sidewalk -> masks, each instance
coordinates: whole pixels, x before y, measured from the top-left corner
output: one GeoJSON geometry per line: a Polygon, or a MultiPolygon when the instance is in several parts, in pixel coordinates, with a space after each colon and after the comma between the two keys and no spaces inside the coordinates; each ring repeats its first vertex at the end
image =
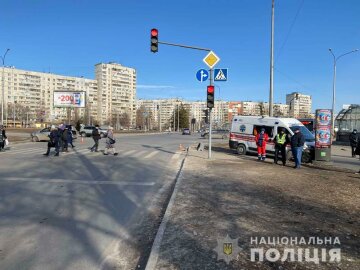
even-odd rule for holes
{"type": "MultiPolygon", "coordinates": [[[[161,243],[156,269],[297,269],[360,269],[360,248],[359,244],[360,226],[360,176],[353,173],[336,172],[310,167],[295,170],[292,163],[285,167],[273,164],[271,159],[264,163],[256,161],[256,157],[246,156],[240,157],[234,154],[225,147],[215,145],[213,149],[213,160],[207,160],[207,151],[199,152],[192,148],[185,162],[183,172],[177,184],[177,193],[161,243]],[[341,262],[321,262],[317,265],[313,262],[291,262],[289,258],[283,262],[279,260],[274,262],[264,261],[251,261],[250,248],[258,247],[249,240],[256,237],[294,237],[301,238],[318,237],[322,239],[330,237],[338,237],[341,243],[341,262]],[[229,264],[219,258],[225,257],[224,246],[226,235],[233,239],[239,238],[233,242],[232,251],[239,256],[233,256],[229,264]],[[237,253],[236,242],[241,250],[237,253]]],[[[334,248],[331,246],[307,245],[296,245],[295,248],[319,248],[334,248]]],[[[260,247],[267,249],[275,247],[268,243],[260,247]]],[[[294,248],[282,245],[274,248],[294,248]]]]}

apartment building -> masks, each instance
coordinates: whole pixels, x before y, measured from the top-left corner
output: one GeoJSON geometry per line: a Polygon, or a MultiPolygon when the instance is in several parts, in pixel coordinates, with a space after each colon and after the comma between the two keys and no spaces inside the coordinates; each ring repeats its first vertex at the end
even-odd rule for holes
{"type": "MultiPolygon", "coordinates": [[[[232,101],[234,102],[229,102],[228,109],[228,120],[231,124],[231,122],[234,116],[239,115],[268,115],[269,113],[269,106],[268,102],[263,102],[243,101],[232,101]]],[[[289,105],[279,103],[275,103],[273,106],[273,115],[275,116],[284,117],[288,117],[289,115],[289,105]]]]}
{"type": "Polygon", "coordinates": [[[185,105],[185,101],[178,99],[166,99],[146,100],[138,99],[136,105],[137,109],[143,108],[146,115],[151,116],[150,122],[152,128],[159,128],[159,121],[161,124],[161,128],[162,130],[170,128],[173,121],[174,113],[177,107],[178,106],[185,105]]]}
{"type": "Polygon", "coordinates": [[[310,116],[311,115],[312,103],[312,99],[310,95],[306,95],[298,92],[292,92],[291,94],[287,94],[286,97],[286,104],[289,105],[289,113],[291,117],[300,118],[305,118],[310,116]]]}
{"type": "MultiPolygon", "coordinates": [[[[90,124],[98,123],[103,124],[113,123],[114,118],[119,114],[128,114],[130,124],[133,125],[135,120],[136,106],[135,102],[136,96],[136,71],[131,68],[124,67],[119,64],[113,63],[106,64],[100,63],[95,66],[95,80],[81,77],[73,77],[41,72],[30,71],[18,69],[14,67],[5,67],[1,69],[0,80],[0,86],[4,88],[4,123],[7,125],[24,125],[42,122],[65,122],[73,121],[79,118],[83,118],[85,123],[90,124]],[[54,107],[53,96],[55,91],[86,91],[86,108],[81,108],[71,109],[54,107]]],[[[0,95],[0,102],[3,96],[0,95]]]]}
{"type": "Polygon", "coordinates": [[[97,99],[98,99],[97,106],[97,113],[100,124],[114,123],[119,116],[120,115],[125,115],[128,117],[130,126],[135,125],[136,113],[136,69],[126,67],[117,63],[111,62],[107,64],[101,63],[95,65],[95,78],[98,84],[97,99]]]}
{"type": "MultiPolygon", "coordinates": [[[[74,110],[54,107],[53,100],[54,91],[85,91],[89,96],[88,101],[90,104],[96,102],[96,98],[92,96],[97,90],[97,82],[94,80],[76,77],[72,77],[40,72],[21,70],[14,67],[5,67],[1,70],[0,85],[4,87],[4,123],[10,126],[15,123],[19,126],[19,123],[24,125],[36,122],[46,122],[67,120],[70,117],[84,117],[88,111],[81,108],[74,110]]],[[[95,111],[90,109],[90,114],[96,117],[95,111]]],[[[0,95],[0,100],[2,99],[2,95],[0,95]]]]}
{"type": "Polygon", "coordinates": [[[240,101],[231,101],[229,102],[228,111],[228,120],[230,124],[234,116],[239,115],[241,115],[243,110],[242,107],[242,102],[240,101]]]}

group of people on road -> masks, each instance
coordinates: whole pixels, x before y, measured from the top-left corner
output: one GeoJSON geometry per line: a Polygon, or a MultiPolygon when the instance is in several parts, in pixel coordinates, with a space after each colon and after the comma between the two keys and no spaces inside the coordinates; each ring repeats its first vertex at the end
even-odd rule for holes
{"type": "MultiPolygon", "coordinates": [[[[274,163],[277,164],[279,159],[279,155],[281,155],[281,159],[283,166],[285,166],[287,157],[286,152],[286,145],[290,143],[292,153],[295,163],[294,169],[295,167],[297,169],[301,167],[301,162],[303,149],[305,142],[305,136],[301,133],[299,128],[294,129],[294,135],[290,137],[286,134],[284,129],[282,127],[278,133],[275,137],[274,141],[275,145],[275,150],[274,163]]],[[[257,146],[258,158],[259,161],[265,161],[266,157],[266,145],[269,140],[269,135],[265,132],[265,128],[261,128],[260,132],[255,136],[255,141],[257,146]]]]}
{"type": "MultiPolygon", "coordinates": [[[[51,127],[49,136],[50,140],[48,143],[47,152],[43,154],[48,157],[50,154],[51,148],[55,148],[55,156],[59,156],[60,152],[68,152],[69,144],[73,148],[75,147],[73,143],[73,133],[72,126],[67,126],[62,124],[57,127],[53,124],[51,127]]],[[[105,148],[103,152],[104,155],[109,155],[110,151],[114,156],[118,155],[115,149],[115,144],[116,140],[115,140],[113,131],[113,127],[109,126],[107,131],[106,142],[105,148]]],[[[94,141],[94,145],[90,148],[91,152],[98,152],[99,142],[101,138],[100,130],[97,124],[92,132],[92,137],[94,141]]]]}
{"type": "MultiPolygon", "coordinates": [[[[118,155],[118,154],[115,149],[115,145],[116,141],[114,137],[113,128],[114,127],[109,126],[107,132],[106,141],[106,145],[103,153],[104,155],[108,155],[109,153],[110,150],[114,156],[118,155]]],[[[99,142],[100,138],[101,140],[101,135],[99,129],[99,125],[95,125],[95,129],[92,132],[92,137],[94,141],[94,145],[90,148],[91,152],[98,152],[99,142]]]]}
{"type": "Polygon", "coordinates": [[[73,148],[75,147],[73,143],[73,133],[72,126],[67,126],[63,124],[62,124],[57,127],[53,124],[50,129],[50,134],[48,135],[50,139],[47,146],[47,152],[43,155],[45,156],[49,156],[51,148],[55,148],[55,156],[59,156],[60,152],[68,152],[68,149],[69,145],[73,148]]]}
{"type": "Polygon", "coordinates": [[[4,126],[2,125],[0,125],[0,151],[3,151],[6,143],[7,138],[4,126]]]}

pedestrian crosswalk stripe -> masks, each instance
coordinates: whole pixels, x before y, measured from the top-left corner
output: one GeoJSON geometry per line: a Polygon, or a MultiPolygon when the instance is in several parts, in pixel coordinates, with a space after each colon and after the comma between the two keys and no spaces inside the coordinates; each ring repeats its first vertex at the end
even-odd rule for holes
{"type": "Polygon", "coordinates": [[[128,151],[121,155],[125,156],[129,155],[135,152],[137,150],[132,150],[128,151]]]}
{"type": "Polygon", "coordinates": [[[30,148],[28,149],[24,149],[12,150],[8,150],[5,152],[0,153],[6,155],[22,154],[36,152],[44,151],[45,154],[46,150],[47,149],[39,148],[30,148]]]}
{"type": "Polygon", "coordinates": [[[143,158],[147,159],[150,158],[154,156],[160,152],[158,151],[154,151],[150,153],[143,158]]]}
{"type": "MultiPolygon", "coordinates": [[[[46,153],[48,147],[35,147],[33,148],[27,148],[21,149],[19,148],[11,150],[8,150],[4,152],[0,152],[0,155],[3,156],[11,155],[12,157],[17,156],[22,157],[29,158],[29,156],[38,156],[46,153]]],[[[153,158],[162,151],[156,150],[144,150],[140,149],[136,149],[125,151],[118,151],[120,157],[124,157],[129,156],[140,159],[149,159],[153,158]]],[[[103,156],[100,150],[99,153],[94,153],[88,148],[79,148],[73,149],[69,148],[68,152],[60,152],[60,157],[73,156],[93,154],[92,156],[98,155],[103,156]]],[[[171,159],[178,158],[180,153],[177,153],[172,155],[171,159]]],[[[50,152],[50,156],[53,156],[55,153],[55,149],[51,148],[50,152]]]]}
{"type": "Polygon", "coordinates": [[[176,153],[172,155],[174,156],[171,157],[171,160],[178,159],[180,157],[180,153],[176,153]]]}
{"type": "Polygon", "coordinates": [[[141,152],[137,152],[137,153],[132,156],[134,157],[139,157],[145,154],[147,151],[139,151],[141,152]]]}

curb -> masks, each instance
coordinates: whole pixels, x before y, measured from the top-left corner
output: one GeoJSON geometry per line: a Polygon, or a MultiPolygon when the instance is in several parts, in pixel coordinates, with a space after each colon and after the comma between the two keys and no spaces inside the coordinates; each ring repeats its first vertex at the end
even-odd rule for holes
{"type": "Polygon", "coordinates": [[[179,187],[182,181],[182,175],[185,162],[187,156],[187,152],[182,162],[180,168],[175,180],[175,186],[169,202],[166,209],[164,216],[158,230],[154,241],[151,249],[149,257],[146,264],[145,270],[155,270],[158,261],[160,248],[165,230],[170,217],[175,200],[178,190],[179,187]]]}

